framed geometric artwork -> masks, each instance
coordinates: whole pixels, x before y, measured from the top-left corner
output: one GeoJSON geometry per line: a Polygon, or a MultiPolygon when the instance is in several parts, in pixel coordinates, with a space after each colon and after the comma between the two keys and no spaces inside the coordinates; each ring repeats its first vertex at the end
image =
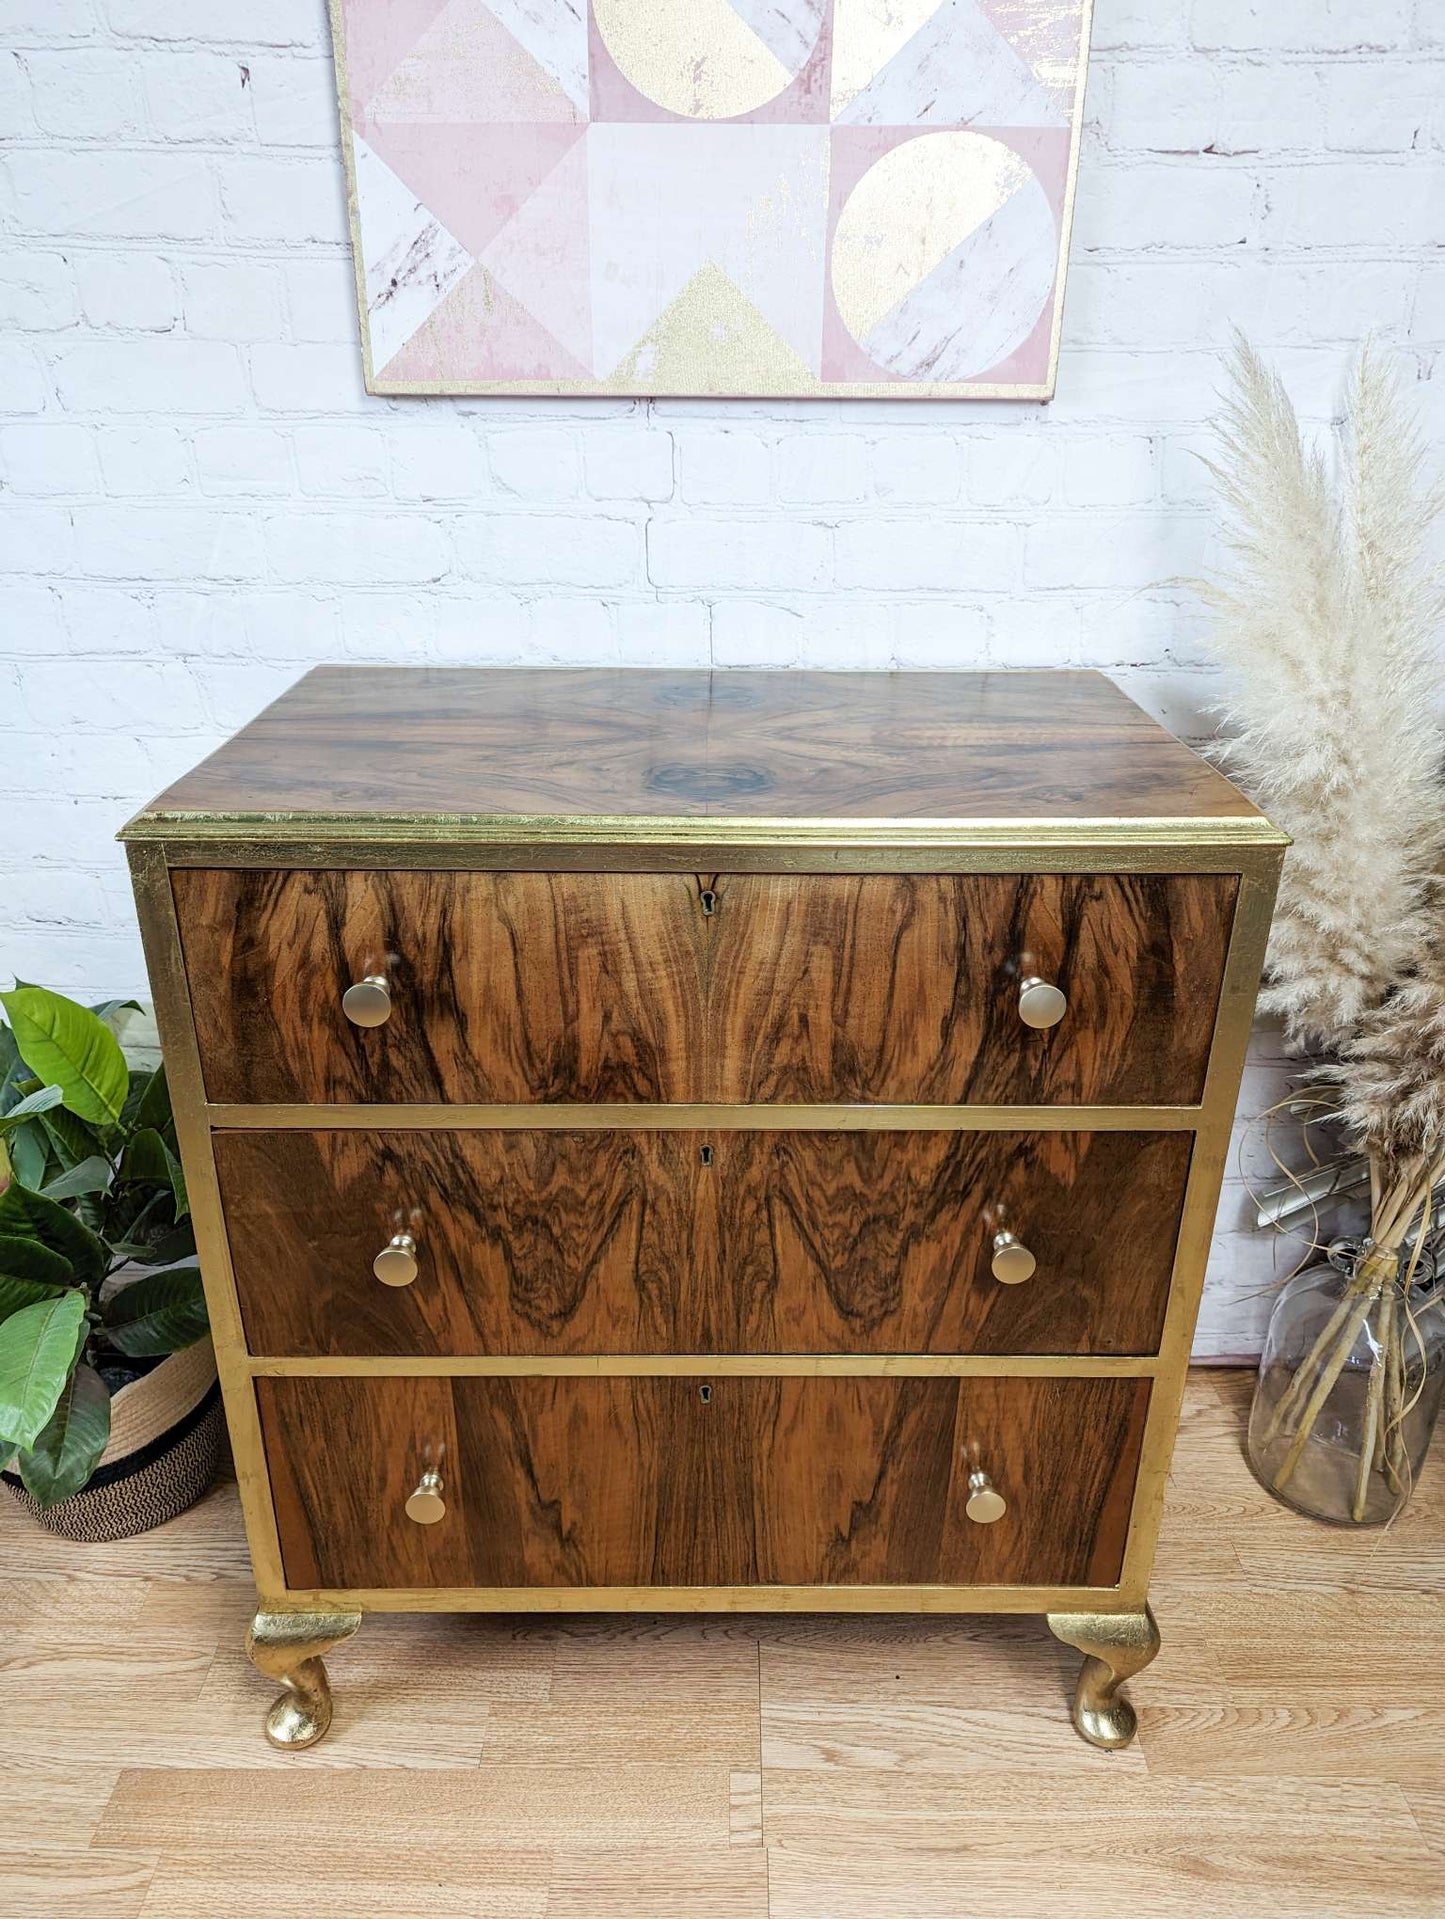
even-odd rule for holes
{"type": "Polygon", "coordinates": [[[331,0],[367,386],[373,393],[1049,398],[1054,387],[1092,0],[331,0]]]}

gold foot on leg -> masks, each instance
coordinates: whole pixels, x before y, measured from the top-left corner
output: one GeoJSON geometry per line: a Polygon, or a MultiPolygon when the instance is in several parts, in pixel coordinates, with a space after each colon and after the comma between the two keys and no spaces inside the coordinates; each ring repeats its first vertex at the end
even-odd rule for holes
{"type": "Polygon", "coordinates": [[[1048,1625],[1056,1638],[1086,1654],[1078,1680],[1073,1705],[1073,1723],[1083,1739],[1106,1750],[1127,1747],[1138,1729],[1135,1710],[1117,1691],[1123,1682],[1145,1668],[1160,1649],[1160,1635],[1152,1612],[1147,1605],[1138,1611],[1108,1614],[1048,1614],[1048,1625]]]}
{"type": "Polygon", "coordinates": [[[287,1688],[271,1707],[265,1722],[266,1736],[273,1746],[291,1751],[313,1745],[325,1735],[332,1721],[332,1698],[322,1655],[357,1632],[362,1621],[360,1612],[292,1613],[259,1610],[247,1632],[246,1653],[258,1670],[287,1688]]]}

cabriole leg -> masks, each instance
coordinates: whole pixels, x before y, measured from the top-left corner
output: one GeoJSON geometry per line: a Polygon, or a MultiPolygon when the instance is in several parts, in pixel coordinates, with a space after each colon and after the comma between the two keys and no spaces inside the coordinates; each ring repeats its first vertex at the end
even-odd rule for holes
{"type": "Polygon", "coordinates": [[[1119,1685],[1145,1668],[1160,1651],[1160,1635],[1152,1612],[1146,1604],[1141,1610],[1119,1613],[1048,1614],[1048,1626],[1058,1639],[1086,1654],[1073,1701],[1073,1721],[1082,1738],[1103,1749],[1126,1747],[1136,1735],[1137,1719],[1132,1705],[1119,1695],[1119,1685]]]}
{"type": "Polygon", "coordinates": [[[326,1734],[332,1719],[332,1697],[322,1655],[358,1632],[362,1615],[358,1612],[275,1612],[258,1610],[247,1633],[247,1655],[258,1670],[287,1688],[268,1711],[265,1723],[266,1736],[273,1746],[289,1750],[312,1746],[326,1734]]]}

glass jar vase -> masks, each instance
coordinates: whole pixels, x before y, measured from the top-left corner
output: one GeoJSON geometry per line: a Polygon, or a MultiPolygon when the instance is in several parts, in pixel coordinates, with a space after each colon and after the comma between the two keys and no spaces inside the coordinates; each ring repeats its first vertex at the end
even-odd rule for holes
{"type": "Polygon", "coordinates": [[[1249,1463],[1258,1480],[1282,1502],[1309,1516],[1339,1525],[1382,1525],[1400,1510],[1417,1484],[1445,1391],[1445,1287],[1432,1260],[1407,1248],[1398,1260],[1367,1241],[1339,1240],[1330,1249],[1326,1260],[1286,1282],[1271,1317],[1251,1411],[1247,1449],[1249,1463]]]}

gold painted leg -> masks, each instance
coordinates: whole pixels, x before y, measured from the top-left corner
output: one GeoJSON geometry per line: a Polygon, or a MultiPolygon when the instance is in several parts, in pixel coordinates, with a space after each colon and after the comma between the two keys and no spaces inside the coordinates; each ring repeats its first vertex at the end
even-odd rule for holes
{"type": "Polygon", "coordinates": [[[1152,1612],[1146,1604],[1142,1610],[1113,1614],[1048,1614],[1048,1626],[1058,1639],[1086,1654],[1073,1701],[1073,1723],[1083,1739],[1106,1750],[1126,1747],[1137,1731],[1137,1716],[1127,1700],[1119,1696],[1119,1685],[1145,1668],[1160,1651],[1160,1635],[1152,1612]]]}
{"type": "Polygon", "coordinates": [[[332,1721],[332,1697],[322,1655],[358,1632],[362,1615],[358,1612],[274,1612],[258,1610],[247,1633],[247,1655],[258,1670],[287,1688],[270,1708],[264,1725],[271,1745],[288,1750],[312,1746],[324,1736],[332,1721]]]}

